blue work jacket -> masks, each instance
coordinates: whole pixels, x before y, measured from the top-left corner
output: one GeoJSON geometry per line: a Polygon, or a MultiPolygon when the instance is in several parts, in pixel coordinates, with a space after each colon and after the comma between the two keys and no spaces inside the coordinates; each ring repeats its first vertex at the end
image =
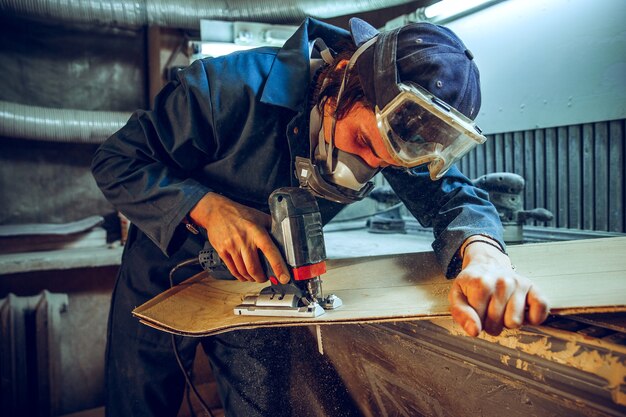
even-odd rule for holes
{"type": "MultiPolygon", "coordinates": [[[[178,79],[167,84],[155,99],[154,110],[135,112],[125,126],[103,143],[94,156],[92,170],[98,185],[108,200],[139,229],[129,235],[128,246],[133,247],[138,239],[150,239],[153,253],[145,250],[135,252],[156,261],[163,254],[167,257],[179,251],[186,239],[192,238],[181,224],[186,215],[207,192],[214,191],[242,204],[268,212],[268,195],[278,187],[297,185],[293,165],[296,156],[308,156],[308,93],[310,89],[309,48],[311,41],[321,37],[331,49],[339,50],[341,41],[351,41],[348,31],[308,18],[282,48],[265,47],[197,61],[178,73],[178,79]]],[[[435,237],[433,247],[447,275],[452,276],[458,272],[457,250],[466,238],[475,234],[488,235],[502,243],[501,224],[497,213],[484,192],[472,186],[471,182],[454,167],[439,181],[431,181],[426,169],[417,169],[414,176],[395,168],[385,168],[383,174],[410,212],[425,226],[433,226],[435,237]]],[[[329,221],[343,206],[319,200],[324,221],[329,221]]],[[[137,259],[140,264],[149,263],[150,259],[137,259]]]]}

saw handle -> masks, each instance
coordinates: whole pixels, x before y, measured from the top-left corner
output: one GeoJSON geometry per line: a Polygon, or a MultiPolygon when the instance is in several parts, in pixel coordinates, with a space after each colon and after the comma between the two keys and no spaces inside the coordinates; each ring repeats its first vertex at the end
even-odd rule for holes
{"type": "MultiPolygon", "coordinates": [[[[237,280],[230,272],[208,240],[205,243],[204,248],[200,251],[198,256],[199,262],[203,269],[211,274],[215,278],[221,280],[237,280]]],[[[302,297],[302,289],[296,285],[294,278],[292,269],[289,268],[290,281],[285,285],[279,282],[266,257],[259,250],[259,255],[264,272],[270,282],[274,292],[282,295],[287,294],[296,294],[302,297]]]]}
{"type": "Polygon", "coordinates": [[[224,280],[237,280],[230,272],[219,256],[216,250],[211,246],[210,242],[206,239],[203,249],[199,252],[198,259],[202,269],[208,272],[217,279],[224,280]]]}
{"type": "MultiPolygon", "coordinates": [[[[290,294],[297,294],[299,298],[307,293],[308,281],[326,272],[325,265],[326,256],[323,236],[321,215],[315,197],[308,191],[295,187],[281,187],[273,192],[268,199],[268,203],[272,220],[270,235],[287,264],[290,278],[288,283],[284,284],[280,283],[269,262],[262,252],[258,251],[259,258],[265,275],[271,283],[271,290],[281,295],[290,294]]],[[[199,261],[203,268],[219,279],[235,279],[208,240],[205,230],[201,230],[202,235],[206,238],[204,248],[199,254],[199,261]]]]}

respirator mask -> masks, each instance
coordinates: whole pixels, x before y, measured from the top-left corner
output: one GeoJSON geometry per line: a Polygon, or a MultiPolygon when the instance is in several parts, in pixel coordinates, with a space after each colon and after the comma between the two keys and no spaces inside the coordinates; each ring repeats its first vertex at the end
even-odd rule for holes
{"type": "MultiPolygon", "coordinates": [[[[306,188],[316,196],[335,202],[343,204],[348,204],[364,199],[372,190],[375,186],[370,180],[379,172],[379,168],[372,168],[359,156],[338,149],[334,144],[335,125],[337,120],[335,112],[332,117],[332,124],[330,138],[326,141],[323,125],[323,115],[320,105],[314,105],[310,113],[309,131],[310,149],[310,154],[309,158],[296,157],[296,175],[302,187],[306,188]]],[[[318,48],[321,59],[328,64],[332,63],[332,55],[322,40],[316,39],[314,46],[318,48]]],[[[348,72],[353,66],[359,56],[355,53],[344,70],[342,82],[336,101],[336,109],[341,99],[348,72]]],[[[311,59],[311,73],[315,72],[315,66],[320,63],[311,59]]]]}

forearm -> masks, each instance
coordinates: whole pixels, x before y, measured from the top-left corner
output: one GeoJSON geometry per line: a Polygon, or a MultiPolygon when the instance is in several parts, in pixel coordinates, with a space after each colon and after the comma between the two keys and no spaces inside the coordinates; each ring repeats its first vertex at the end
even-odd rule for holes
{"type": "Polygon", "coordinates": [[[497,212],[489,201],[486,193],[472,185],[471,181],[453,167],[441,180],[431,181],[427,170],[423,169],[416,171],[416,175],[409,175],[400,171],[386,170],[385,176],[402,201],[423,226],[432,226],[435,239],[433,249],[448,278],[452,278],[458,274],[461,268],[459,249],[468,239],[475,235],[480,235],[497,242],[500,247],[504,247],[502,236],[502,226],[497,212]]]}
{"type": "MultiPolygon", "coordinates": [[[[211,223],[211,218],[217,213],[224,213],[224,210],[228,210],[232,211],[232,201],[214,192],[207,192],[194,206],[189,212],[189,217],[194,224],[208,230],[211,223]]],[[[218,214],[219,217],[222,214],[218,214]]]]}
{"type": "Polygon", "coordinates": [[[166,253],[177,226],[187,213],[210,189],[187,175],[179,167],[167,165],[160,160],[168,158],[157,150],[156,139],[145,137],[144,130],[149,130],[136,113],[124,127],[103,143],[95,153],[92,164],[92,172],[97,184],[107,199],[145,233],[166,253]]]}
{"type": "Polygon", "coordinates": [[[194,175],[200,168],[212,162],[208,155],[213,155],[215,144],[212,126],[212,109],[202,90],[189,91],[188,84],[206,84],[206,74],[197,64],[182,77],[186,82],[169,82],[155,98],[155,109],[151,111],[137,110],[125,126],[104,142],[97,151],[92,162],[92,172],[98,185],[107,199],[145,233],[166,253],[176,229],[187,214],[210,189],[210,181],[206,178],[200,180],[194,175]],[[192,104],[201,101],[207,103],[200,110],[192,104]]]}

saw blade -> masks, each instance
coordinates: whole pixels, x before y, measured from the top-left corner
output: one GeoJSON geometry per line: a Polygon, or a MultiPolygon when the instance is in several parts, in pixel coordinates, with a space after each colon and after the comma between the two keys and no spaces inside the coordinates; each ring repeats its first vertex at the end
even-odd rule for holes
{"type": "Polygon", "coordinates": [[[314,302],[304,306],[299,306],[299,298],[293,294],[288,294],[283,297],[267,294],[260,294],[256,296],[246,296],[243,303],[234,307],[234,315],[241,315],[267,316],[276,317],[317,317],[324,314],[324,310],[319,303],[314,302]]]}

